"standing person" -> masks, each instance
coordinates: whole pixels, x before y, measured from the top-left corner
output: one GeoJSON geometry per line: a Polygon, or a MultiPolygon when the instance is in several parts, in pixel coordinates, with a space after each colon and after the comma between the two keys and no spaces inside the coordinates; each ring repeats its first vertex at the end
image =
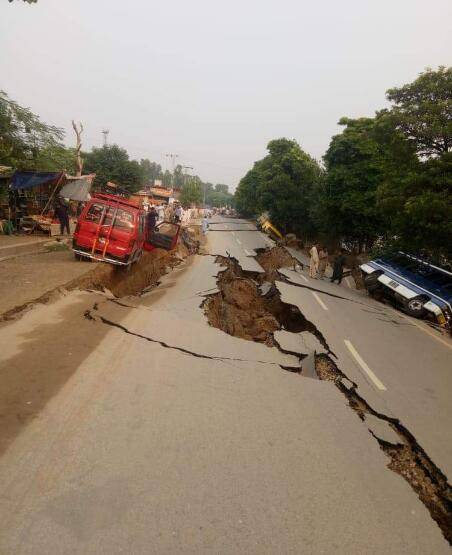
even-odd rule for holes
{"type": "Polygon", "coordinates": [[[317,244],[314,244],[310,250],[309,252],[310,256],[310,266],[309,273],[310,277],[315,279],[317,278],[317,274],[319,263],[319,256],[318,251],[317,244]]]}
{"type": "Polygon", "coordinates": [[[318,254],[319,256],[319,263],[318,267],[319,279],[323,279],[327,265],[328,261],[328,252],[326,247],[322,246],[321,246],[318,254]]]}
{"type": "Polygon", "coordinates": [[[158,205],[156,209],[157,210],[158,218],[158,223],[163,222],[165,218],[165,210],[163,205],[161,204],[162,205],[158,205]]]}
{"type": "Polygon", "coordinates": [[[66,203],[62,198],[58,198],[55,205],[55,215],[58,219],[60,224],[60,234],[64,236],[64,231],[66,228],[68,236],[70,234],[69,219],[69,212],[68,207],[66,203]]]}
{"type": "Polygon", "coordinates": [[[176,223],[181,223],[183,214],[183,210],[181,205],[178,203],[175,209],[175,219],[176,223]]]}
{"type": "Polygon", "coordinates": [[[341,248],[339,252],[334,261],[333,269],[333,273],[332,277],[330,281],[333,282],[338,281],[338,284],[340,284],[342,280],[343,274],[343,269],[345,265],[346,259],[346,249],[341,248]]]}
{"type": "Polygon", "coordinates": [[[149,210],[146,215],[147,233],[148,237],[150,237],[150,235],[153,231],[156,225],[158,215],[156,210],[154,206],[151,206],[149,210]]]}
{"type": "Polygon", "coordinates": [[[202,234],[205,235],[206,235],[209,228],[209,225],[208,220],[206,216],[204,216],[202,220],[202,234]]]}

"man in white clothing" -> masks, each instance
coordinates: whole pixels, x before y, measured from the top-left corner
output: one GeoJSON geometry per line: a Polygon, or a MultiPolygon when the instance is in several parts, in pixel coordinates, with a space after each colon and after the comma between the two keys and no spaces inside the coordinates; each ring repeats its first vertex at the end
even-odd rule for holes
{"type": "Polygon", "coordinates": [[[317,244],[314,244],[310,250],[309,252],[310,256],[310,265],[309,274],[311,278],[315,279],[317,278],[317,274],[319,263],[319,256],[318,251],[317,244]]]}

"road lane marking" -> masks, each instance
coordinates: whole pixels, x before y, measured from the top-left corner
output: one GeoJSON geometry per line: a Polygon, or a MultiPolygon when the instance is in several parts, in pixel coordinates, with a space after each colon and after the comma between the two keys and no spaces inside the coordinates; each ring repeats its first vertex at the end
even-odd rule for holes
{"type": "Polygon", "coordinates": [[[309,283],[309,280],[302,274],[300,274],[300,277],[307,283],[309,283]]]}
{"type": "Polygon", "coordinates": [[[316,299],[322,308],[326,311],[328,310],[328,308],[322,300],[318,295],[318,294],[312,291],[311,292],[312,294],[316,299]]]}
{"type": "Polygon", "coordinates": [[[377,388],[382,391],[386,391],[387,389],[384,385],[361,357],[352,344],[349,340],[345,339],[344,342],[347,347],[352,355],[374,384],[377,388]]]}
{"type": "MultiPolygon", "coordinates": [[[[396,315],[401,317],[408,321],[420,330],[427,334],[441,343],[447,347],[452,350],[452,343],[447,341],[438,335],[418,323],[415,319],[404,314],[399,311],[392,309],[392,307],[386,307],[391,308],[396,315]]],[[[442,332],[437,332],[440,333],[442,332]]]]}
{"type": "Polygon", "coordinates": [[[237,238],[236,239],[237,243],[241,245],[242,244],[240,240],[237,238]]]}
{"type": "Polygon", "coordinates": [[[235,236],[235,232],[233,231],[231,232],[232,236],[236,237],[235,236]]]}
{"type": "Polygon", "coordinates": [[[350,289],[352,289],[352,287],[349,280],[350,279],[347,275],[347,277],[345,277],[345,281],[350,289]]]}
{"type": "Polygon", "coordinates": [[[249,251],[250,250],[244,249],[246,255],[249,256],[254,256],[254,254],[249,251]]]}

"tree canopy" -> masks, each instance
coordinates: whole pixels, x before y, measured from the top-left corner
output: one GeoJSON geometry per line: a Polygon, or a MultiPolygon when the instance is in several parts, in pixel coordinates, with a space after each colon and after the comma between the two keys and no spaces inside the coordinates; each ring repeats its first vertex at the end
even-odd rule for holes
{"type": "Polygon", "coordinates": [[[413,143],[419,155],[428,157],[441,155],[452,150],[452,68],[447,68],[440,66],[438,70],[428,69],[413,82],[398,88],[393,88],[387,91],[387,99],[393,103],[391,110],[381,112],[390,114],[396,128],[400,130],[407,139],[413,143]]]}
{"type": "Polygon", "coordinates": [[[95,185],[103,187],[109,180],[132,192],[139,190],[142,183],[142,169],[139,163],[135,160],[130,160],[127,151],[117,145],[105,145],[100,148],[94,147],[91,152],[84,154],[85,162],[84,167],[85,173],[96,173],[95,185]]]}
{"type": "Polygon", "coordinates": [[[452,68],[439,67],[436,71],[428,69],[411,83],[386,92],[392,107],[377,112],[375,116],[355,119],[342,118],[339,123],[344,129],[332,138],[324,159],[325,171],[293,141],[281,138],[268,144],[269,154],[253,166],[241,180],[235,194],[236,206],[246,217],[268,211],[273,222],[285,232],[294,230],[303,237],[314,237],[337,244],[345,242],[357,250],[401,248],[443,260],[452,258],[452,68]]]}
{"type": "Polygon", "coordinates": [[[261,212],[268,212],[274,224],[285,232],[296,232],[306,236],[313,231],[312,224],[309,214],[309,200],[320,185],[323,173],[319,164],[310,156],[302,150],[296,141],[282,138],[268,142],[267,148],[269,154],[261,160],[255,163],[253,167],[240,182],[235,195],[237,209],[246,215],[252,215],[261,212]]]}
{"type": "Polygon", "coordinates": [[[32,169],[35,161],[40,151],[54,149],[58,147],[64,136],[64,131],[56,126],[48,125],[42,122],[39,117],[9,98],[5,91],[0,91],[0,164],[22,169],[32,169]]]}
{"type": "Polygon", "coordinates": [[[179,199],[182,205],[187,208],[194,204],[200,204],[203,199],[203,194],[201,182],[197,179],[191,178],[188,182],[184,184],[179,199]]]}

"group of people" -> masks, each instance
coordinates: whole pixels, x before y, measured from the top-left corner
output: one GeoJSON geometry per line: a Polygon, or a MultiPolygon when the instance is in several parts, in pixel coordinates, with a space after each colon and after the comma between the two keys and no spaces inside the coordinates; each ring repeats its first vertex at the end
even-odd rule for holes
{"type": "MultiPolygon", "coordinates": [[[[310,263],[309,274],[312,279],[324,279],[326,269],[329,262],[329,254],[326,247],[316,243],[311,248],[309,252],[310,256],[310,263]]],[[[333,282],[341,283],[343,276],[343,271],[346,261],[346,249],[341,248],[334,258],[333,267],[333,273],[330,281],[333,282]]]]}

